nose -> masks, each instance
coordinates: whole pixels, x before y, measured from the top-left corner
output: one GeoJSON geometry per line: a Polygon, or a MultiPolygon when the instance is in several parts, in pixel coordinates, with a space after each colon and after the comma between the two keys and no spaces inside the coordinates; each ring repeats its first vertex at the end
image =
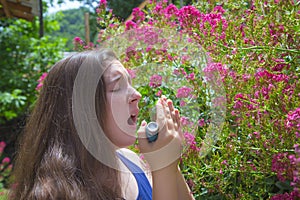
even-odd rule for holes
{"type": "Polygon", "coordinates": [[[142,96],[141,95],[136,89],[132,88],[132,90],[129,96],[129,103],[132,103],[137,102],[138,103],[142,96]]]}

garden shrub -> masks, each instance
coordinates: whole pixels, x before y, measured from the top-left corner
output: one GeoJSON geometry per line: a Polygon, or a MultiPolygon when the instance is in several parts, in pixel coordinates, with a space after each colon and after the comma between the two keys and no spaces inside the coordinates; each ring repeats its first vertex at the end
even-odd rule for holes
{"type": "MultiPolygon", "coordinates": [[[[129,47],[120,58],[124,64],[134,76],[134,68],[145,63],[155,63],[163,68],[170,68],[174,71],[167,76],[179,76],[177,84],[181,90],[173,90],[164,78],[163,70],[157,72],[147,79],[143,80],[145,84],[137,87],[144,97],[140,103],[141,113],[140,119],[149,118],[149,110],[154,104],[157,97],[163,94],[172,99],[179,110],[185,105],[180,98],[187,95],[196,102],[200,112],[195,116],[182,116],[187,144],[191,147],[184,152],[181,165],[184,175],[193,192],[196,199],[300,199],[300,193],[300,90],[299,75],[300,43],[299,39],[300,27],[299,21],[300,13],[299,9],[300,3],[295,0],[272,0],[260,1],[256,0],[240,1],[227,0],[220,3],[213,1],[198,1],[192,5],[179,8],[165,1],[150,1],[146,8],[142,9],[137,8],[133,9],[133,19],[124,23],[113,16],[112,12],[107,9],[105,0],[101,0],[97,12],[99,17],[97,21],[103,29],[99,30],[99,40],[100,46],[111,39],[131,30],[138,32],[146,29],[159,30],[172,30],[169,36],[180,35],[187,35],[190,42],[203,48],[208,56],[207,65],[204,69],[195,67],[187,54],[186,58],[171,48],[153,48],[150,43],[144,40],[146,48],[142,49],[120,42],[119,46],[125,45],[129,47]],[[220,134],[216,134],[209,147],[202,145],[211,124],[210,106],[214,99],[210,98],[206,81],[205,72],[215,72],[219,74],[217,83],[223,86],[226,94],[225,99],[221,100],[221,104],[227,102],[220,134]],[[191,134],[189,127],[189,117],[196,119],[198,124],[196,131],[191,134]],[[202,156],[203,147],[208,148],[208,153],[202,156]]],[[[74,43],[78,50],[93,48],[93,44],[86,44],[79,38],[75,38],[74,43]]],[[[142,35],[152,42],[154,33],[147,35],[145,31],[142,35]]],[[[149,65],[149,69],[143,68],[146,75],[154,70],[149,65]]]]}
{"type": "MultiPolygon", "coordinates": [[[[38,94],[36,90],[39,77],[46,71],[57,61],[62,58],[65,43],[65,39],[61,38],[56,38],[46,35],[40,38],[38,34],[38,19],[30,22],[20,19],[0,20],[0,75],[1,79],[0,84],[0,142],[0,170],[0,196],[6,192],[1,190],[8,187],[12,165],[10,161],[15,154],[15,142],[24,125],[25,118],[34,104],[38,94]],[[3,150],[6,145],[5,152],[3,150]]],[[[55,19],[45,18],[45,31],[48,35],[54,30],[59,28],[58,23],[55,19]]]]}
{"type": "MultiPolygon", "coordinates": [[[[30,105],[34,103],[37,94],[35,90],[37,84],[37,80],[41,74],[49,69],[57,60],[61,58],[65,43],[65,39],[53,38],[49,35],[39,38],[38,31],[38,21],[30,22],[21,19],[8,21],[9,23],[0,25],[1,30],[0,35],[0,64],[1,68],[0,73],[1,77],[0,88],[0,123],[2,124],[25,113],[30,105]]],[[[46,20],[46,30],[48,33],[58,28],[58,25],[56,21],[46,20]]]]}

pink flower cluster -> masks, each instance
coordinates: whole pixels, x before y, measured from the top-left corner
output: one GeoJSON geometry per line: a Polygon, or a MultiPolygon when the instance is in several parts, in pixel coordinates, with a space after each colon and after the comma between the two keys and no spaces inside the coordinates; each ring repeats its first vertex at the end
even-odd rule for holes
{"type": "Polygon", "coordinates": [[[206,80],[210,82],[215,82],[222,81],[222,83],[227,75],[228,75],[229,71],[227,67],[224,64],[220,63],[211,62],[203,69],[204,75],[206,80]],[[220,79],[222,80],[219,80],[220,79]]]}
{"type": "Polygon", "coordinates": [[[294,110],[290,111],[287,116],[286,123],[285,121],[286,127],[286,128],[290,129],[294,128],[296,130],[295,133],[297,138],[300,138],[300,107],[299,107],[294,110]]]}
{"type": "Polygon", "coordinates": [[[224,40],[226,36],[225,32],[228,26],[227,20],[222,16],[225,11],[224,10],[221,6],[219,6],[215,7],[213,11],[211,13],[205,14],[202,13],[197,9],[193,6],[186,6],[182,8],[177,12],[177,14],[178,20],[181,27],[185,29],[189,32],[196,28],[204,35],[202,36],[214,36],[217,41],[220,40],[224,40]]]}
{"type": "Polygon", "coordinates": [[[73,39],[74,49],[77,50],[81,50],[86,49],[84,50],[92,49],[96,46],[91,42],[88,44],[86,44],[80,37],[76,37],[73,39]]]}
{"type": "Polygon", "coordinates": [[[176,97],[179,98],[186,98],[191,96],[192,88],[186,87],[188,86],[184,86],[180,88],[177,90],[177,92],[176,97]]]}
{"type": "Polygon", "coordinates": [[[161,44],[162,45],[166,43],[166,40],[163,39],[159,36],[161,32],[161,30],[154,28],[150,26],[145,26],[136,29],[136,39],[139,41],[143,41],[143,42],[151,47],[153,45],[161,44]]]}
{"type": "Polygon", "coordinates": [[[296,200],[300,198],[300,193],[297,191],[292,191],[291,193],[287,193],[287,192],[283,194],[278,194],[270,198],[272,199],[269,200],[296,200]]]}
{"type": "Polygon", "coordinates": [[[84,44],[83,40],[79,37],[75,37],[73,40],[75,46],[78,45],[84,45],[84,44]]]}
{"type": "Polygon", "coordinates": [[[265,69],[259,68],[254,76],[255,76],[256,80],[259,81],[267,81],[271,82],[269,81],[278,82],[288,82],[289,78],[287,75],[280,73],[272,73],[265,69]]]}
{"type": "Polygon", "coordinates": [[[233,106],[234,109],[237,110],[245,109],[250,111],[259,108],[259,104],[256,100],[251,98],[250,95],[246,95],[241,93],[237,93],[234,98],[234,102],[235,102],[233,106]]]}
{"type": "MultiPolygon", "coordinates": [[[[195,74],[194,72],[190,72],[189,74],[186,72],[184,68],[182,68],[176,69],[178,68],[174,69],[173,74],[177,76],[179,76],[183,75],[188,81],[192,81],[195,80],[195,74]]],[[[182,57],[181,60],[183,59],[182,57]]]]}
{"type": "Polygon", "coordinates": [[[100,0],[99,5],[104,5],[106,8],[107,5],[107,1],[105,0],[100,0]]]}
{"type": "MultiPolygon", "coordinates": [[[[223,40],[226,36],[225,32],[228,26],[227,22],[223,15],[225,11],[221,6],[216,6],[211,13],[205,14],[200,12],[196,7],[189,5],[190,6],[185,6],[179,9],[173,4],[167,4],[167,1],[163,1],[156,3],[152,11],[153,15],[157,17],[161,21],[163,21],[171,27],[180,26],[184,32],[190,33],[194,37],[199,41],[202,38],[206,36],[213,36],[217,40],[223,40]],[[193,32],[195,29],[199,30],[202,36],[198,33],[198,35],[193,32]]],[[[150,21],[153,23],[153,20],[150,21]]]]}
{"type": "Polygon", "coordinates": [[[287,62],[283,59],[273,59],[274,62],[275,60],[276,65],[275,63],[275,67],[274,65],[271,70],[273,71],[277,71],[280,72],[284,69],[288,69],[290,68],[290,64],[286,63],[287,62]]]}
{"type": "Polygon", "coordinates": [[[150,79],[149,86],[153,88],[157,88],[157,87],[161,86],[162,82],[162,76],[156,74],[150,77],[150,79]]]}
{"type": "Polygon", "coordinates": [[[130,20],[129,20],[125,22],[125,29],[126,31],[129,30],[137,28],[137,24],[134,22],[130,20]]]}
{"type": "Polygon", "coordinates": [[[287,180],[293,180],[293,171],[294,171],[296,166],[295,165],[292,161],[294,157],[285,153],[280,153],[273,155],[272,164],[272,171],[276,173],[279,180],[283,182],[287,180]]]}
{"type": "MultiPolygon", "coordinates": [[[[12,161],[11,160],[9,157],[4,157],[2,160],[1,164],[0,165],[0,170],[2,170],[6,168],[7,166],[9,169],[10,171],[12,167],[13,166],[8,164],[12,161]]],[[[3,141],[1,141],[0,144],[0,156],[2,155],[5,147],[6,147],[6,143],[3,141]]],[[[1,183],[1,179],[0,181],[1,183]]]]}
{"type": "Polygon", "coordinates": [[[166,18],[169,19],[173,17],[176,17],[178,12],[178,9],[175,5],[171,4],[168,6],[167,5],[167,9],[166,7],[163,12],[166,18]]]}
{"type": "Polygon", "coordinates": [[[181,116],[180,121],[182,126],[189,126],[193,125],[193,121],[192,123],[189,118],[185,116],[181,116]]]}
{"type": "Polygon", "coordinates": [[[145,19],[145,14],[141,9],[137,7],[138,8],[134,8],[132,12],[132,17],[133,15],[132,21],[133,21],[139,24],[139,23],[144,21],[145,19]]]}
{"type": "Polygon", "coordinates": [[[192,134],[188,132],[185,132],[184,134],[185,140],[187,144],[192,151],[195,151],[197,152],[201,149],[197,146],[197,142],[195,140],[195,135],[192,134]]]}
{"type": "Polygon", "coordinates": [[[35,89],[38,91],[40,90],[43,85],[43,82],[46,77],[48,73],[43,73],[38,80],[38,84],[35,89]]]}

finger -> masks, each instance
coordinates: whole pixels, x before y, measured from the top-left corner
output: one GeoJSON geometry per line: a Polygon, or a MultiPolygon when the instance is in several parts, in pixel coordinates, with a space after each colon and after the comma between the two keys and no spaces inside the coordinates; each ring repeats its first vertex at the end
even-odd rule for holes
{"type": "Polygon", "coordinates": [[[146,130],[147,122],[144,120],[143,120],[140,127],[139,128],[137,132],[138,138],[139,140],[142,139],[146,138],[146,133],[145,128],[146,130]]]}
{"type": "Polygon", "coordinates": [[[175,111],[172,100],[168,99],[167,102],[167,104],[171,114],[170,114],[172,119],[174,122],[175,123],[176,123],[175,114],[175,112],[173,111],[175,111]]]}
{"type": "Polygon", "coordinates": [[[178,109],[176,109],[174,110],[175,116],[175,120],[178,126],[178,128],[181,127],[180,114],[178,109]]]}
{"type": "Polygon", "coordinates": [[[156,105],[156,116],[157,114],[156,119],[157,119],[156,121],[158,124],[159,128],[159,132],[160,132],[164,129],[166,121],[165,117],[165,113],[164,108],[162,104],[162,101],[158,101],[156,105]]]}
{"type": "Polygon", "coordinates": [[[172,100],[168,99],[167,101],[167,105],[168,105],[170,111],[173,112],[174,110],[174,108],[172,100]]]}
{"type": "Polygon", "coordinates": [[[165,114],[166,120],[171,119],[172,118],[170,109],[169,108],[167,101],[167,99],[163,97],[162,100],[162,104],[165,114]]]}
{"type": "Polygon", "coordinates": [[[165,114],[165,121],[167,129],[170,130],[174,128],[174,122],[173,117],[168,105],[167,101],[163,101],[163,107],[165,114]]]}

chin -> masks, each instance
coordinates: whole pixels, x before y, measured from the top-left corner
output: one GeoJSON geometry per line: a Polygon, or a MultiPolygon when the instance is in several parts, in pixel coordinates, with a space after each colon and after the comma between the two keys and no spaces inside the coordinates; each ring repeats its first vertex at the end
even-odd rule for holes
{"type": "Polygon", "coordinates": [[[114,141],[114,143],[117,147],[122,148],[124,148],[132,145],[135,144],[136,140],[136,137],[132,135],[129,135],[125,133],[123,136],[121,136],[114,141]]]}

